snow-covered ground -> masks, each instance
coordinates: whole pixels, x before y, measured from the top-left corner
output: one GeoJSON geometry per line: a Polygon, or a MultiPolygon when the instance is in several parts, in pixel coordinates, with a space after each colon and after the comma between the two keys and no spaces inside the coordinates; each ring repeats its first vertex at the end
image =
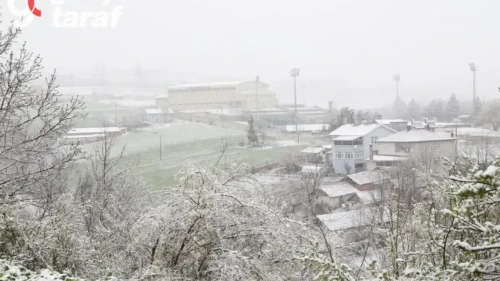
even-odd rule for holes
{"type": "MultiPolygon", "coordinates": [[[[160,147],[160,135],[161,139],[162,145],[166,145],[193,141],[207,139],[227,137],[229,138],[233,137],[246,136],[245,132],[227,129],[196,123],[189,123],[179,122],[159,125],[155,125],[142,129],[136,131],[128,132],[123,135],[116,138],[115,145],[115,154],[119,148],[125,147],[125,154],[129,154],[160,147]]],[[[93,152],[96,146],[100,145],[100,141],[99,143],[94,143],[83,145],[83,150],[89,153],[93,152]]]]}

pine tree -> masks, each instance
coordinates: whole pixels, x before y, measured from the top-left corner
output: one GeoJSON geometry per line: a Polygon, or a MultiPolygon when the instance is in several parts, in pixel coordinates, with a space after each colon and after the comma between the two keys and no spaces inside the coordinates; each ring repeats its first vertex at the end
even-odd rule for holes
{"type": "Polygon", "coordinates": [[[451,95],[447,105],[447,110],[448,116],[452,116],[450,117],[455,118],[459,115],[459,103],[457,99],[455,93],[451,94],[451,95]]]}
{"type": "Polygon", "coordinates": [[[257,146],[258,144],[258,137],[254,127],[254,121],[253,116],[250,116],[250,118],[248,122],[249,129],[248,130],[247,136],[248,138],[249,144],[253,146],[257,146]]]}
{"type": "Polygon", "coordinates": [[[412,99],[409,104],[408,107],[408,116],[410,119],[414,119],[421,116],[419,116],[420,107],[418,103],[413,99],[412,99]]]}

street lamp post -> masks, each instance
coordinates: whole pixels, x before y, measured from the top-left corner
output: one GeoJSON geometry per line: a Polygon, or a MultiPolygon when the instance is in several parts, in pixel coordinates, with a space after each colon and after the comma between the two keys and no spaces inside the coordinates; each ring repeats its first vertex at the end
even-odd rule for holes
{"type": "Polygon", "coordinates": [[[397,93],[396,98],[400,97],[399,96],[399,86],[400,76],[399,74],[395,74],[393,78],[396,83],[396,95],[397,93]]]}
{"type": "Polygon", "coordinates": [[[299,142],[298,123],[298,119],[297,100],[296,79],[296,77],[298,77],[300,73],[300,69],[298,68],[293,68],[291,71],[291,76],[293,77],[294,85],[294,100],[295,110],[294,115],[296,131],[297,138],[297,142],[299,142]]]}
{"type": "Polygon", "coordinates": [[[159,135],[160,145],[159,149],[160,155],[160,160],[162,160],[162,135],[156,132],[154,132],[154,134],[159,135]]]}
{"type": "Polygon", "coordinates": [[[474,64],[476,63],[469,63],[470,70],[472,71],[473,75],[473,105],[472,103],[473,109],[473,122],[475,127],[476,119],[476,113],[477,115],[476,108],[476,77],[475,72],[476,74],[477,66],[474,64]]]}

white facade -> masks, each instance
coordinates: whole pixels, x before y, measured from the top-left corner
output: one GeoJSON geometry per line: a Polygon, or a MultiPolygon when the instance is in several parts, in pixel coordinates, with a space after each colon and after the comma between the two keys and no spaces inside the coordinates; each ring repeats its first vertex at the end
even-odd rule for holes
{"type": "MultiPolygon", "coordinates": [[[[364,158],[366,159],[370,157],[370,144],[375,144],[375,141],[378,139],[389,136],[397,132],[397,131],[386,126],[380,124],[358,125],[349,124],[341,126],[341,127],[328,134],[334,138],[341,136],[359,136],[363,138],[363,142],[364,158]]],[[[372,149],[376,150],[376,146],[372,149]]],[[[332,148],[335,150],[335,147],[332,148]]]]}

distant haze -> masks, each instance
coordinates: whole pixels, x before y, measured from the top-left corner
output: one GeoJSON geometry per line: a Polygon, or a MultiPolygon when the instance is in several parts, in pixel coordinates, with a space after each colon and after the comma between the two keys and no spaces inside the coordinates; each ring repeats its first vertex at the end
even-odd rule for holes
{"type": "MultiPolygon", "coordinates": [[[[460,100],[472,99],[472,75],[467,64],[474,61],[479,67],[477,92],[480,97],[491,99],[499,96],[500,76],[500,0],[472,0],[422,0],[414,1],[394,0],[314,1],[275,0],[271,1],[199,0],[179,0],[175,1],[155,0],[142,1],[124,0],[111,0],[104,7],[101,0],[66,1],[61,7],[63,11],[108,11],[115,5],[124,6],[116,28],[55,28],[52,23],[53,5],[48,1],[37,0],[36,4],[43,14],[24,30],[22,39],[27,41],[29,50],[41,54],[48,69],[57,68],[60,73],[89,73],[98,64],[104,62],[108,70],[132,71],[137,62],[145,69],[158,69],[166,80],[196,82],[253,79],[257,74],[276,91],[281,102],[293,102],[292,80],[288,72],[294,66],[302,69],[298,79],[299,101],[326,106],[326,100],[334,100],[339,106],[347,105],[357,108],[372,108],[391,103],[395,96],[394,73],[401,74],[400,95],[407,102],[412,98],[423,101],[439,97],[446,99],[454,92],[460,100]]],[[[1,5],[5,27],[13,17],[3,0],[1,5]]],[[[20,8],[25,1],[19,0],[17,4],[20,8]]]]}

